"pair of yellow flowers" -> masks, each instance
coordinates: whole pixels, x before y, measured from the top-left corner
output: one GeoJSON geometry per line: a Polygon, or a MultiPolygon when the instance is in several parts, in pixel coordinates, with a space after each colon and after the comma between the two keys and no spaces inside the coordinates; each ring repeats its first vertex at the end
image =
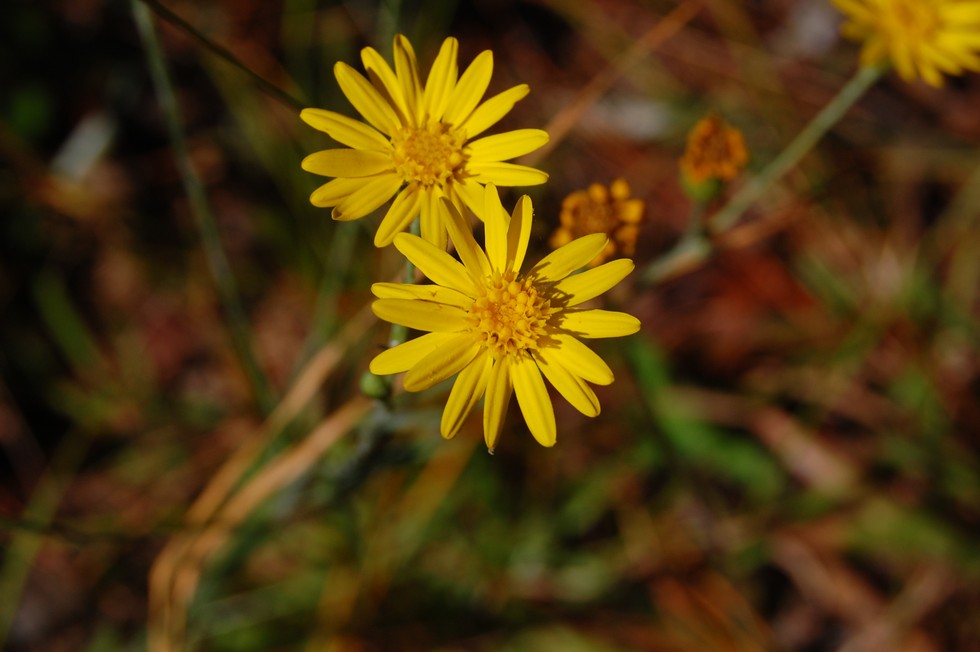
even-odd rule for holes
{"type": "MultiPolygon", "coordinates": [[[[521,84],[483,101],[494,68],[491,51],[481,52],[461,74],[457,68],[458,42],[446,38],[424,82],[411,44],[400,34],[394,41],[394,69],[371,47],[361,51],[366,77],[342,62],[334,66],[337,83],[366,123],[327,110],[305,109],[301,118],[347,147],[316,152],[303,160],[303,169],[332,179],[311,195],[313,205],[331,208],[334,220],[354,220],[368,215],[393,199],[375,234],[376,246],[394,245],[433,282],[426,285],[375,283],[373,311],[382,319],[427,333],[379,354],[369,365],[374,374],[405,373],[404,388],[419,391],[458,374],[442,417],[441,432],[446,438],[454,436],[471,410],[485,395],[484,430],[487,446],[494,450],[513,393],[533,436],[546,447],[556,442],[554,410],[543,379],[547,379],[573,406],[590,417],[599,414],[599,401],[588,383],[609,384],[614,378],[609,367],[577,338],[619,337],[639,331],[639,320],[627,314],[581,306],[619,283],[634,268],[630,259],[615,260],[574,275],[606,247],[606,235],[591,234],[566,243],[522,274],[533,214],[530,199],[521,196],[511,214],[503,209],[496,187],[536,185],[547,181],[546,173],[507,161],[541,148],[549,138],[543,130],[525,129],[484,136],[529,90],[521,84]],[[465,215],[471,212],[484,222],[485,246],[476,243],[465,215]],[[421,237],[403,232],[418,218],[421,237]],[[445,252],[451,238],[458,259],[445,252]]],[[[939,87],[944,76],[980,69],[980,0],[831,0],[847,16],[842,33],[863,43],[862,66],[893,64],[905,80],[918,78],[939,87]]]]}
{"type": "Polygon", "coordinates": [[[304,109],[302,119],[347,147],[311,153],[301,164],[306,171],[333,178],[311,194],[313,205],[331,208],[335,220],[353,220],[366,216],[393,199],[375,234],[376,246],[393,245],[433,283],[421,285],[375,282],[373,310],[379,318],[426,333],[379,354],[369,365],[375,375],[406,373],[402,385],[409,391],[421,391],[457,374],[441,420],[441,435],[452,438],[481,398],[485,398],[483,425],[488,450],[495,448],[511,397],[514,393],[532,436],[545,447],[555,445],[557,435],[555,416],[545,379],[572,405],[588,417],[599,414],[599,402],[589,383],[605,385],[614,381],[609,365],[578,339],[623,336],[638,332],[641,323],[632,315],[582,306],[620,282],[634,268],[631,260],[617,259],[575,275],[607,247],[605,234],[590,234],[563,245],[522,273],[534,215],[530,199],[522,195],[511,213],[504,209],[496,187],[539,185],[549,177],[539,170],[506,161],[536,150],[549,140],[546,131],[526,129],[482,136],[528,93],[527,85],[518,85],[483,101],[493,70],[492,52],[481,52],[461,74],[457,67],[458,41],[446,38],[424,83],[410,42],[401,34],[394,39],[394,68],[370,46],[360,52],[367,77],[342,62],[334,67],[339,86],[365,122],[321,109],[304,109]],[[483,247],[475,239],[466,214],[473,213],[484,223],[483,247]],[[419,218],[421,237],[404,232],[419,218]],[[458,257],[446,253],[450,239],[458,257]]]}

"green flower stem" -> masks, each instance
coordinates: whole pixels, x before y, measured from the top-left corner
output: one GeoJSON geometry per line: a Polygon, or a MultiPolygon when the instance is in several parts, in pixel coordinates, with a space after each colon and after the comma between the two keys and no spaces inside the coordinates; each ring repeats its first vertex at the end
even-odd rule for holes
{"type": "Polygon", "coordinates": [[[673,248],[650,263],[644,271],[640,279],[640,285],[650,285],[669,277],[704,259],[711,251],[710,244],[704,233],[705,228],[704,217],[707,207],[706,202],[696,200],[691,204],[685,233],[673,248]]]}
{"type": "MultiPolygon", "coordinates": [[[[386,413],[390,407],[393,398],[391,390],[394,377],[389,375],[379,376],[367,371],[361,376],[361,390],[365,395],[378,399],[376,409],[386,413]]],[[[391,323],[387,348],[393,348],[405,342],[408,338],[409,328],[399,324],[391,323]]],[[[416,268],[412,262],[405,257],[404,264],[404,283],[414,285],[416,268]]],[[[420,218],[416,218],[411,225],[410,232],[415,235],[420,235],[420,218]]]]}
{"type": "Polygon", "coordinates": [[[689,213],[686,230],[682,240],[694,240],[704,237],[704,230],[705,226],[704,219],[707,207],[705,202],[699,201],[695,201],[692,205],[689,213]]]}
{"type": "Polygon", "coordinates": [[[709,226],[713,232],[722,232],[732,227],[747,209],[759,199],[771,185],[792,168],[819,140],[879,78],[884,70],[880,66],[861,67],[851,79],[821,111],[771,163],[757,176],[744,185],[732,198],[724,208],[713,216],[709,226]]]}
{"type": "Polygon", "coordinates": [[[651,285],[681,273],[697,265],[711,254],[712,248],[708,239],[701,234],[691,237],[685,237],[674,247],[664,254],[653,261],[647,266],[639,280],[641,286],[651,285]]]}
{"type": "MultiPolygon", "coordinates": [[[[723,232],[731,228],[748,208],[758,200],[772,184],[780,178],[802,159],[831,127],[838,122],[849,109],[883,73],[883,67],[862,67],[840,91],[774,160],[757,176],[745,184],[720,211],[708,219],[707,229],[713,233],[723,232]]],[[[676,246],[650,263],[640,278],[641,285],[650,285],[681,272],[701,262],[711,255],[713,249],[710,240],[706,237],[703,217],[705,205],[697,201],[693,206],[685,234],[676,246]]]]}
{"type": "MultiPolygon", "coordinates": [[[[406,341],[408,334],[408,328],[404,326],[396,324],[392,324],[390,331],[388,346],[392,348],[406,341]]],[[[415,265],[405,257],[404,283],[409,284],[415,284],[415,265]]],[[[420,217],[413,221],[410,228],[410,232],[415,235],[420,235],[420,217]]]]}
{"type": "Polygon", "coordinates": [[[165,119],[184,187],[195,223],[201,239],[208,266],[215,283],[228,323],[233,345],[253,388],[258,405],[264,414],[269,414],[275,405],[275,398],[251,348],[248,323],[238,295],[236,284],[223,250],[218,232],[200,179],[193,167],[180,122],[179,109],[150,11],[141,0],[132,0],[134,18],[142,39],[150,72],[165,119]]]}

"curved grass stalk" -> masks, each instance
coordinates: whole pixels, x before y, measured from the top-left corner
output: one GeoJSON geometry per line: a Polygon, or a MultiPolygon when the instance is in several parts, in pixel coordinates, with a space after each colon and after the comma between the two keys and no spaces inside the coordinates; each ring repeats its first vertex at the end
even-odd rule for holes
{"type": "Polygon", "coordinates": [[[767,190],[801,160],[826,133],[881,76],[883,69],[879,67],[862,67],[837,94],[811,121],[777,157],[765,167],[761,173],[745,184],[709,222],[709,228],[715,232],[722,232],[732,227],[748,208],[758,201],[767,190]]]}
{"type": "Polygon", "coordinates": [[[192,164],[179,117],[179,109],[163,54],[148,6],[141,0],[131,0],[134,17],[143,42],[148,65],[165,119],[181,178],[201,241],[209,268],[225,313],[233,345],[245,372],[251,383],[258,404],[263,414],[268,414],[275,406],[275,399],[268,382],[252,351],[250,331],[245,313],[240,301],[236,284],[220,241],[220,237],[200,179],[192,164]]]}
{"type": "Polygon", "coordinates": [[[862,67],[838,93],[758,175],[747,182],[729,201],[722,209],[710,217],[704,227],[700,223],[689,229],[683,238],[671,249],[650,263],[640,277],[640,284],[649,285],[691,269],[708,258],[714,250],[711,240],[703,235],[702,231],[719,234],[731,229],[748,209],[778,180],[794,167],[880,77],[885,69],[878,67],[862,67]]]}
{"type": "Polygon", "coordinates": [[[244,64],[231,52],[222,46],[216,43],[198,29],[157,0],[139,0],[162,19],[176,26],[199,42],[213,54],[248,75],[259,88],[272,97],[293,109],[299,111],[308,106],[308,102],[294,96],[262,77],[244,64]]]}

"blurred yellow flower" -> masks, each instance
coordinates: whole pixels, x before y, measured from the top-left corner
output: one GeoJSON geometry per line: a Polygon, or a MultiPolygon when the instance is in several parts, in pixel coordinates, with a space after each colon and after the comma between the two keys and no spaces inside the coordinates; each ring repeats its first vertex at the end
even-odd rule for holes
{"type": "Polygon", "coordinates": [[[739,175],[748,161],[748,154],[742,134],[739,130],[729,125],[717,115],[713,113],[697,122],[688,135],[686,149],[680,161],[682,177],[686,183],[695,186],[700,184],[733,180],[739,175]]]}
{"type": "Polygon", "coordinates": [[[641,325],[635,317],[621,312],[580,308],[580,304],[606,292],[634,269],[631,259],[620,259],[572,276],[606,247],[606,235],[594,234],[577,239],[548,255],[526,273],[520,274],[530,236],[533,206],[527,196],[520,197],[510,217],[503,208],[492,183],[485,190],[485,250],[478,245],[462,216],[449,201],[443,201],[443,217],[461,262],[420,237],[403,233],[394,237],[394,245],[428,277],[435,285],[376,283],[371,289],[378,298],[371,307],[379,318],[428,333],[379,354],[370,362],[370,372],[381,375],[407,372],[402,383],[407,391],[422,391],[458,373],[442,416],[441,431],[444,438],[452,438],[481,397],[485,396],[484,429],[486,444],[491,453],[495,447],[511,397],[514,393],[532,436],[545,447],[555,445],[557,434],[553,406],[543,379],[547,379],[573,406],[587,416],[596,416],[600,410],[598,399],[586,381],[602,385],[613,382],[613,373],[602,359],[576,338],[620,337],[637,332],[641,325]]]}
{"type": "Polygon", "coordinates": [[[849,38],[864,43],[860,59],[863,66],[876,66],[887,60],[892,62],[903,79],[909,82],[919,77],[932,86],[939,87],[943,82],[942,73],[958,75],[967,70],[980,71],[980,0],[833,0],[834,4],[848,17],[842,28],[842,33],[849,38]]]}
{"type": "Polygon", "coordinates": [[[563,201],[560,214],[560,225],[551,236],[549,243],[552,248],[558,248],[579,237],[594,233],[604,233],[610,238],[605,247],[589,264],[593,267],[602,263],[617,252],[627,256],[633,255],[640,222],[644,217],[645,205],[642,199],[630,197],[631,192],[629,184],[623,179],[617,179],[608,187],[596,182],[586,189],[572,192],[563,201]]]}
{"type": "Polygon", "coordinates": [[[491,51],[481,52],[460,76],[457,67],[458,41],[450,37],[444,41],[423,86],[412,44],[399,34],[394,39],[394,70],[373,47],[363,48],[361,56],[368,78],[341,61],[333,69],[341,89],[367,124],[328,110],[308,108],[300,113],[304,121],[350,149],[327,149],[307,156],[302,163],[303,170],[334,179],[314,190],[309,201],[317,207],[333,207],[333,220],[352,220],[364,217],[395,196],[376,233],[375,245],[387,246],[421,214],[421,234],[427,241],[444,248],[446,244],[446,229],[441,220],[441,198],[449,198],[462,212],[464,204],[482,218],[484,184],[515,186],[543,184],[548,177],[543,171],[503,161],[534,151],[548,141],[547,133],[538,129],[521,129],[471,140],[499,121],[528,91],[527,85],[517,85],[480,103],[492,77],[493,59],[491,51]]]}

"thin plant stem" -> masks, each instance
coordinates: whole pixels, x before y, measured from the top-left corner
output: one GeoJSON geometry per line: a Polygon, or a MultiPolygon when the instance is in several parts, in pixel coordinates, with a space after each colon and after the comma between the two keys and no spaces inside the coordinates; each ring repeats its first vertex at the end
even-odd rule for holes
{"type": "Polygon", "coordinates": [[[651,285],[684,272],[694,267],[707,258],[712,250],[710,241],[701,233],[694,236],[682,238],[677,244],[667,252],[651,262],[645,269],[639,281],[642,286],[651,285]]]}
{"type": "Polygon", "coordinates": [[[323,259],[326,269],[318,286],[309,335],[307,336],[293,372],[294,377],[300,372],[306,363],[324,343],[339,328],[338,311],[339,298],[349,270],[350,264],[356,250],[356,230],[349,228],[335,229],[328,251],[323,259]]]}
{"type": "Polygon", "coordinates": [[[691,264],[695,264],[706,257],[710,252],[711,248],[708,240],[705,235],[705,225],[704,218],[707,208],[706,202],[694,201],[690,209],[686,228],[684,234],[674,247],[650,263],[644,271],[640,279],[641,285],[649,285],[665,279],[688,268],[691,264]]]}
{"type": "Polygon", "coordinates": [[[849,109],[881,76],[883,69],[877,66],[861,67],[860,69],[838,93],[775,159],[758,175],[747,183],[735,194],[724,208],[714,215],[709,224],[710,229],[714,232],[722,232],[731,228],[749,207],[753,205],[771,186],[801,160],[830,128],[839,121],[849,109]]]}
{"type": "MultiPolygon", "coordinates": [[[[392,348],[406,341],[408,334],[408,328],[399,324],[392,324],[390,331],[388,346],[392,348]]],[[[406,258],[405,261],[404,282],[408,284],[415,284],[415,267],[413,263],[406,258]]],[[[415,235],[420,235],[420,218],[413,221],[410,228],[410,232],[415,235]]]]}
{"type": "MultiPolygon", "coordinates": [[[[391,408],[393,398],[392,385],[394,376],[388,375],[376,375],[370,371],[366,371],[361,377],[361,386],[362,392],[377,399],[375,403],[375,414],[386,413],[391,408]]],[[[409,328],[401,324],[391,323],[387,345],[388,349],[394,348],[405,342],[408,338],[409,328]]],[[[403,271],[403,283],[408,284],[415,284],[416,266],[405,257],[403,271]]],[[[416,218],[411,224],[410,233],[416,236],[420,234],[420,218],[416,218]]],[[[371,439],[376,438],[377,428],[368,428],[367,438],[371,439]]]]}
{"type": "Polygon", "coordinates": [[[744,185],[721,210],[709,218],[707,224],[703,224],[703,207],[693,206],[686,233],[675,246],[647,266],[640,279],[641,284],[650,285],[692,268],[709,257],[713,250],[712,243],[704,232],[721,233],[731,229],[748,208],[754,204],[771,186],[801,160],[826,133],[880,77],[883,71],[882,67],[862,67],[837,94],[763,171],[744,185]]]}
{"type": "Polygon", "coordinates": [[[689,213],[686,229],[683,238],[685,240],[691,240],[703,237],[705,224],[704,217],[707,207],[705,202],[701,201],[696,201],[692,203],[689,213]]]}
{"type": "Polygon", "coordinates": [[[222,46],[216,43],[187,21],[175,13],[157,0],[139,0],[162,19],[176,26],[199,42],[214,55],[232,65],[248,75],[259,88],[267,94],[293,109],[298,111],[308,106],[307,102],[290,94],[262,77],[242,63],[234,54],[222,46]]]}
{"type": "Polygon", "coordinates": [[[143,0],[132,0],[134,17],[143,42],[149,68],[164,116],[184,188],[210,271],[226,316],[233,345],[245,372],[252,385],[256,400],[263,414],[268,414],[275,407],[275,398],[251,348],[248,323],[240,301],[235,281],[220,241],[220,237],[200,179],[192,164],[180,122],[179,109],[161,47],[153,23],[152,15],[143,0]]]}
{"type": "Polygon", "coordinates": [[[399,27],[401,20],[401,0],[383,0],[379,8],[376,32],[379,46],[383,49],[386,54],[392,54],[391,50],[395,35],[399,31],[399,27]]]}

